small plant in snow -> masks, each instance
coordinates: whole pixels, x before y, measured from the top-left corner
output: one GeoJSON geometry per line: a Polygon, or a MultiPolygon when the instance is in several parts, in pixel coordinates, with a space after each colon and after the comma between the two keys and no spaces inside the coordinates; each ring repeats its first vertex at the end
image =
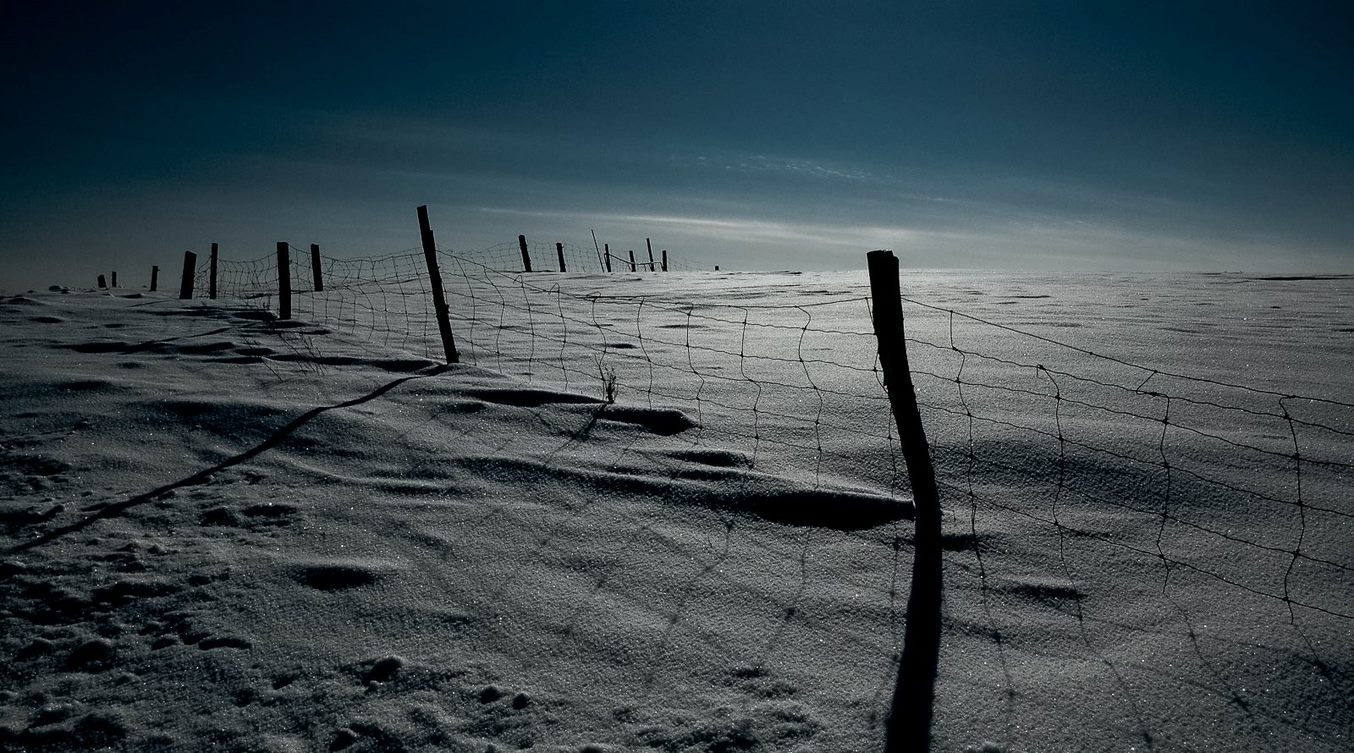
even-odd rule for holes
{"type": "Polygon", "coordinates": [[[596,360],[603,387],[603,392],[606,404],[610,405],[615,402],[616,386],[616,374],[614,368],[605,367],[600,358],[596,360]]]}

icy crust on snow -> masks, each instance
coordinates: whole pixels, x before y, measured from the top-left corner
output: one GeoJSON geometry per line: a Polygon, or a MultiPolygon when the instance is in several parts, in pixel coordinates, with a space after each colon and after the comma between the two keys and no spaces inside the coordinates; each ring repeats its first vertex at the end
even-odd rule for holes
{"type": "MultiPolygon", "coordinates": [[[[827,275],[616,276],[560,282],[646,298],[638,329],[631,300],[571,312],[604,325],[591,331],[538,314],[524,333],[464,319],[456,326],[467,364],[439,369],[430,347],[384,348],[345,321],[277,322],[254,306],[72,293],[0,300],[3,394],[0,590],[0,746],[18,750],[552,750],[587,751],[880,750],[901,645],[911,559],[911,510],[879,394],[860,279],[827,275]],[[617,402],[604,401],[604,371],[574,348],[601,343],[617,373],[617,402]],[[837,301],[819,310],[739,313],[716,306],[837,301]],[[704,321],[659,304],[693,300],[711,306],[704,321]]],[[[1046,374],[1014,374],[960,350],[1125,378],[1107,367],[914,307],[908,325],[912,358],[945,500],[945,621],[934,730],[937,750],[1346,750],[1352,725],[1351,601],[1348,473],[1316,463],[1302,470],[1304,521],[1296,509],[1292,462],[1172,428],[1067,402],[1055,418],[1046,399],[945,383],[963,367],[963,380],[1047,393],[1046,374]],[[1119,456],[1171,461],[1172,473],[1119,456]],[[1031,427],[1079,442],[1061,447],[1031,427]],[[1206,482],[1223,477],[1245,493],[1206,482]]],[[[1132,362],[1291,392],[1348,400],[1353,372],[1347,282],[1216,277],[979,280],[977,285],[942,275],[913,280],[904,295],[1087,346],[1132,362]]],[[[1263,448],[1292,446],[1286,422],[1174,404],[1172,419],[1263,448]]],[[[1146,415],[1166,400],[1064,385],[1067,396],[1146,415]]],[[[1349,441],[1305,427],[1297,437],[1306,457],[1349,461],[1349,441]]],[[[1349,429],[1353,417],[1335,407],[1285,402],[1295,417],[1349,429]]],[[[1260,403],[1156,376],[1162,393],[1260,403]]]]}

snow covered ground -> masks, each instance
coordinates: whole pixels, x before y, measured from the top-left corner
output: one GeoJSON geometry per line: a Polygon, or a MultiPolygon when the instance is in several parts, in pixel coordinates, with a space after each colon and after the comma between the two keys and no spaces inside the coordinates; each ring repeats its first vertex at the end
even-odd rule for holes
{"type": "MultiPolygon", "coordinates": [[[[274,321],[269,298],[179,301],[164,292],[42,292],[1,299],[0,556],[0,747],[18,750],[880,751],[901,643],[911,561],[910,496],[875,364],[865,274],[496,275],[445,259],[443,269],[463,364],[442,369],[422,287],[408,275],[353,274],[326,294],[299,293],[296,322],[274,321]]],[[[1220,750],[1343,751],[1354,745],[1354,503],[1349,492],[1354,451],[1354,279],[1265,279],[1243,275],[1027,275],[904,273],[903,290],[917,391],[938,468],[946,517],[944,627],[933,748],[946,751],[1220,750]],[[964,315],[1096,352],[1092,356],[964,315]]]]}

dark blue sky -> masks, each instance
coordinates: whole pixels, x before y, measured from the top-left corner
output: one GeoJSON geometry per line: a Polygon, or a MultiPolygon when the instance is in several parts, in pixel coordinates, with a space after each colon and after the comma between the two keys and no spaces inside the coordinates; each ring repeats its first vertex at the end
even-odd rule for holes
{"type": "Polygon", "coordinates": [[[471,248],[528,236],[589,244],[589,227],[617,247],[633,247],[648,236],[688,261],[738,268],[851,268],[873,247],[892,247],[912,266],[1007,268],[1349,269],[1354,263],[1354,15],[1347,4],[1002,2],[782,3],[721,2],[357,3],[79,3],[7,3],[3,27],[3,192],[0,204],[0,287],[85,281],[102,269],[148,267],[215,240],[236,259],[265,255],[276,240],[320,243],[332,253],[372,253],[417,245],[414,206],[429,203],[441,246],[471,248]]]}

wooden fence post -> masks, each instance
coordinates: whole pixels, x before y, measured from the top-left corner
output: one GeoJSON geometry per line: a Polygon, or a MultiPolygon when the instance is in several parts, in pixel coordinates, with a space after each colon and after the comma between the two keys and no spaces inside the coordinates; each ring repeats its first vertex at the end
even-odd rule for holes
{"type": "Polygon", "coordinates": [[[661,254],[661,270],[664,272],[668,272],[668,254],[666,249],[662,249],[661,254]]]}
{"type": "Polygon", "coordinates": [[[524,235],[519,234],[518,238],[519,242],[519,246],[522,258],[523,268],[523,272],[532,272],[532,266],[526,239],[524,235]]]}
{"type": "Polygon", "coordinates": [[[154,292],[157,290],[158,284],[159,265],[153,265],[150,280],[149,292],[154,292]]]}
{"type": "Polygon", "coordinates": [[[633,248],[629,252],[629,263],[631,272],[636,272],[637,270],[633,248]]]}
{"type": "MultiPolygon", "coordinates": [[[[421,238],[430,279],[435,313],[447,363],[454,364],[459,362],[459,354],[456,348],[449,320],[449,311],[445,299],[443,285],[438,263],[435,240],[430,224],[426,204],[417,208],[421,238]]],[[[524,236],[519,235],[519,240],[524,256],[524,262],[528,261],[524,236]]],[[[531,271],[528,264],[527,271],[531,271]]]]}
{"type": "Polygon", "coordinates": [[[209,265],[209,298],[213,300],[217,299],[218,255],[218,243],[212,243],[211,247],[209,265]]]}
{"type": "Polygon", "coordinates": [[[292,318],[291,299],[292,288],[291,284],[289,250],[289,243],[283,241],[276,244],[277,251],[279,319],[288,320],[292,318]]]}
{"type": "Polygon", "coordinates": [[[605,269],[607,273],[612,273],[611,259],[611,255],[609,249],[609,244],[604,244],[604,249],[605,269]]]}
{"type": "Polygon", "coordinates": [[[320,248],[318,244],[311,244],[310,249],[313,286],[314,292],[323,292],[324,288],[320,252],[320,248]]]}
{"type": "Polygon", "coordinates": [[[189,300],[193,298],[194,276],[196,261],[196,254],[190,250],[185,252],[181,281],[181,285],[179,298],[182,300],[189,300]]]}
{"type": "Polygon", "coordinates": [[[652,250],[651,239],[646,237],[646,245],[649,261],[650,272],[655,272],[656,270],[655,262],[652,250]]]}
{"type": "Polygon", "coordinates": [[[567,271],[566,268],[565,258],[562,243],[557,241],[556,245],[559,267],[559,271],[562,273],[567,271]]]}
{"type": "Polygon", "coordinates": [[[106,289],[107,287],[106,278],[104,274],[99,274],[97,278],[97,284],[99,289],[106,289]]]}
{"type": "Polygon", "coordinates": [[[928,445],[918,409],[907,357],[899,284],[898,260],[891,251],[877,250],[868,254],[874,327],[884,382],[898,431],[912,489],[915,509],[914,559],[911,590],[908,602],[903,652],[886,732],[885,750],[894,753],[929,750],[934,697],[934,684],[938,665],[942,590],[941,509],[928,445]]]}
{"type": "Polygon", "coordinates": [[[117,271],[111,271],[111,288],[117,288],[118,286],[117,275],[117,271]]]}

